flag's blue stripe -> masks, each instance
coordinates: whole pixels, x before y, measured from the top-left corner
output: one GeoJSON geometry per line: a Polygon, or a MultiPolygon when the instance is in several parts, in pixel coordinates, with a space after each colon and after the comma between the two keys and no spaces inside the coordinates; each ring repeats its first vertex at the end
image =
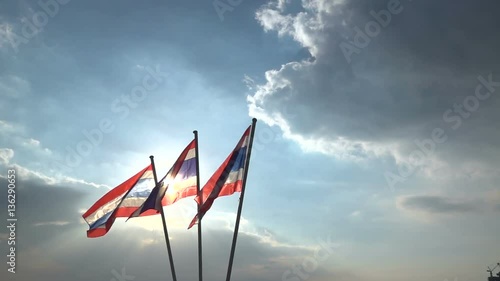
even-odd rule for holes
{"type": "Polygon", "coordinates": [[[194,157],[183,162],[179,171],[176,178],[181,179],[186,179],[191,177],[196,176],[196,157],[194,157]]]}
{"type": "Polygon", "coordinates": [[[236,151],[235,152],[236,155],[233,163],[232,166],[227,167],[230,168],[230,172],[238,171],[240,169],[244,167],[244,164],[246,156],[246,152],[247,148],[245,147],[243,147],[236,151]]]}
{"type": "Polygon", "coordinates": [[[96,228],[106,223],[107,221],[110,217],[114,211],[113,209],[112,211],[111,211],[107,213],[103,216],[90,225],[89,228],[92,229],[96,228]]]}
{"type": "Polygon", "coordinates": [[[212,191],[210,196],[212,196],[216,193],[218,197],[219,192],[220,192],[222,187],[226,182],[229,176],[230,172],[237,171],[244,167],[245,157],[246,159],[246,145],[245,147],[241,147],[237,150],[233,151],[227,164],[222,173],[218,179],[215,185],[215,187],[212,191]]]}
{"type": "MultiPolygon", "coordinates": [[[[140,214],[142,214],[144,211],[152,209],[155,209],[156,200],[157,196],[158,198],[159,188],[154,188],[151,193],[149,197],[147,198],[143,204],[139,213],[140,214]]],[[[158,187],[161,187],[162,185],[163,184],[159,184],[158,187]]]]}

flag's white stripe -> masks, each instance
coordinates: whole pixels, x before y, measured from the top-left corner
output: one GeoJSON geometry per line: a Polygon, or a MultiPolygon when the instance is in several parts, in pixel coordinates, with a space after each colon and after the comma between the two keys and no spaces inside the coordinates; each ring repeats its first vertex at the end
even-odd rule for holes
{"type": "Polygon", "coordinates": [[[148,170],[139,178],[141,179],[145,179],[149,178],[153,179],[154,177],[152,170],[148,170]]]}
{"type": "Polygon", "coordinates": [[[191,159],[196,157],[196,152],[195,148],[193,148],[189,150],[184,161],[191,159]]]}
{"type": "MultiPolygon", "coordinates": [[[[114,200],[113,199],[114,204],[110,205],[106,208],[102,208],[99,213],[95,213],[85,219],[89,224],[93,223],[104,216],[106,214],[112,211],[117,207],[119,202],[117,200],[121,199],[119,197],[114,200]]],[[[146,201],[147,197],[127,197],[126,199],[125,197],[119,207],[139,207],[146,201]]]]}
{"type": "Polygon", "coordinates": [[[126,192],[118,196],[104,205],[88,216],[84,219],[88,222],[86,223],[92,224],[99,219],[111,211],[112,211],[118,206],[120,202],[122,197],[124,196],[126,192]]]}
{"type": "Polygon", "coordinates": [[[241,168],[239,170],[231,172],[228,177],[225,183],[223,184],[230,184],[243,179],[244,170],[245,169],[241,168]]]}
{"type": "Polygon", "coordinates": [[[246,147],[248,144],[249,136],[245,136],[244,140],[242,144],[241,148],[246,147]]]}
{"type": "Polygon", "coordinates": [[[123,200],[121,206],[120,204],[120,208],[123,207],[139,207],[145,202],[148,197],[128,197],[123,200]]]}

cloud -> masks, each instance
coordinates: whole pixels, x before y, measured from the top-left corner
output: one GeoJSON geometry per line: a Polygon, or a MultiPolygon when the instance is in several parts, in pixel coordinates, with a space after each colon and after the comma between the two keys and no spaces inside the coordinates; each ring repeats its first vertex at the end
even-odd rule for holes
{"type": "Polygon", "coordinates": [[[0,138],[4,139],[6,143],[11,143],[16,142],[20,143],[25,140],[24,138],[20,137],[18,137],[25,134],[25,130],[24,126],[18,123],[16,123],[4,120],[0,120],[0,138]]]}
{"type": "Polygon", "coordinates": [[[30,139],[24,142],[23,144],[29,146],[39,147],[40,145],[40,141],[30,138],[30,139]]]}
{"type": "MultiPolygon", "coordinates": [[[[30,181],[40,181],[47,185],[62,185],[74,187],[75,186],[84,186],[96,188],[105,188],[109,190],[113,187],[104,184],[100,184],[83,180],[68,176],[62,175],[53,176],[49,176],[39,171],[30,169],[18,164],[11,161],[15,154],[14,150],[10,148],[0,148],[0,168],[6,168],[8,167],[16,170],[16,174],[20,176],[23,180],[30,181]]],[[[50,150],[41,148],[39,141],[33,139],[29,139],[31,140],[23,144],[30,146],[37,150],[42,150],[42,152],[47,152],[47,150],[50,155],[50,150]]]]}
{"type": "Polygon", "coordinates": [[[27,138],[22,141],[22,145],[27,148],[31,150],[35,153],[39,153],[47,155],[49,155],[53,152],[51,150],[47,148],[42,146],[40,141],[32,138],[27,138]]]}
{"type": "Polygon", "coordinates": [[[48,185],[56,185],[79,186],[84,186],[98,188],[105,187],[103,188],[112,189],[108,186],[103,184],[99,184],[92,182],[88,182],[84,180],[71,177],[67,176],[60,176],[54,177],[48,176],[38,171],[28,169],[23,166],[17,164],[11,165],[16,171],[19,176],[25,180],[40,181],[48,185]]]}
{"type": "Polygon", "coordinates": [[[31,89],[30,83],[20,77],[12,75],[5,76],[0,76],[0,95],[4,98],[20,98],[30,93],[31,89]]]}
{"type": "MultiPolygon", "coordinates": [[[[147,231],[139,225],[117,220],[111,231],[104,237],[97,239],[85,238],[86,224],[80,224],[82,206],[86,206],[88,199],[93,197],[85,185],[77,185],[70,188],[63,185],[48,185],[42,180],[36,180],[19,177],[17,192],[18,241],[22,241],[17,250],[18,256],[23,256],[24,270],[18,272],[14,280],[54,280],[64,280],[68,276],[72,276],[73,280],[109,280],[113,277],[113,270],[120,272],[124,267],[127,274],[145,280],[155,280],[170,273],[166,265],[166,252],[160,220],[157,216],[153,231],[147,231]],[[43,256],[44,262],[37,261],[43,256]],[[89,272],[86,268],[94,269],[89,272]],[[86,267],[76,266],[82,264],[86,267]]],[[[301,262],[306,256],[311,256],[318,245],[295,245],[284,242],[282,237],[278,237],[270,232],[256,228],[248,220],[242,219],[234,265],[233,276],[241,280],[279,280],[284,271],[301,262]]],[[[224,278],[232,237],[232,227],[222,228],[220,221],[225,221],[230,214],[214,213],[213,219],[220,218],[218,228],[208,223],[204,229],[204,276],[208,279],[224,278]]],[[[170,229],[171,241],[178,277],[185,279],[195,279],[198,273],[193,270],[193,263],[196,259],[196,231],[189,231],[185,229],[170,229]]],[[[318,269],[318,276],[327,275],[326,268],[318,269]]],[[[0,233],[0,241],[6,238],[6,233],[0,233]]],[[[1,209],[0,216],[5,216],[5,210],[1,209]]],[[[0,184],[6,184],[5,179],[0,179],[0,184]]]]}
{"type": "Polygon", "coordinates": [[[2,132],[9,130],[10,130],[14,127],[12,125],[5,121],[1,120],[0,121],[0,127],[2,132]]]}
{"type": "Polygon", "coordinates": [[[362,212],[359,210],[357,210],[353,212],[349,215],[349,217],[354,218],[361,218],[362,216],[362,212]]]}
{"type": "Polygon", "coordinates": [[[466,118],[460,118],[454,110],[455,104],[461,104],[467,96],[474,95],[479,76],[487,77],[492,74],[492,81],[500,81],[500,67],[492,62],[500,60],[499,48],[500,40],[492,35],[500,26],[500,20],[491,10],[499,8],[498,2],[488,1],[479,6],[465,1],[416,2],[401,1],[402,12],[391,15],[391,21],[374,36],[365,47],[360,48],[347,59],[339,44],[360,40],[355,28],[364,29],[367,23],[376,21],[372,14],[387,9],[388,0],[364,1],[331,1],[303,0],[300,12],[290,13],[283,8],[284,2],[272,1],[273,5],[266,5],[257,11],[256,18],[265,31],[274,31],[280,36],[289,36],[309,50],[312,58],[300,61],[291,61],[265,73],[266,82],[255,86],[256,90],[248,98],[249,114],[272,126],[280,127],[285,137],[296,142],[306,151],[320,152],[337,158],[356,160],[390,156],[398,163],[416,148],[415,141],[430,138],[433,128],[442,127],[450,138],[436,150],[436,154],[429,158],[429,162],[441,162],[437,158],[444,159],[444,163],[475,161],[498,164],[500,134],[495,129],[493,120],[500,120],[500,113],[496,109],[500,103],[500,88],[496,87],[488,102],[480,102],[479,108],[466,118]],[[463,126],[455,131],[450,127],[456,123],[443,121],[443,114],[451,109],[453,118],[461,119],[463,126]],[[479,149],[479,143],[488,143],[487,148],[479,149]],[[440,11],[429,15],[428,9],[440,11]],[[460,20],[449,7],[461,15],[460,20]],[[472,148],[469,143],[478,143],[472,148]]]}
{"type": "Polygon", "coordinates": [[[65,221],[49,221],[47,222],[42,222],[36,223],[33,225],[38,227],[41,226],[63,226],[68,224],[71,222],[65,221]]]}
{"type": "Polygon", "coordinates": [[[14,152],[12,149],[6,148],[0,148],[0,163],[4,165],[8,165],[10,162],[10,161],[14,156],[14,152]]]}
{"type": "MultiPolygon", "coordinates": [[[[164,265],[165,253],[163,234],[159,217],[155,216],[128,222],[118,218],[111,232],[101,239],[87,239],[84,234],[88,227],[81,219],[81,212],[103,195],[88,188],[91,184],[79,179],[69,182],[61,181],[16,165],[17,172],[16,191],[17,204],[16,209],[18,235],[19,245],[17,255],[26,257],[22,262],[30,268],[21,272],[15,277],[21,280],[32,280],[36,275],[39,280],[64,280],[65,276],[75,276],[75,280],[106,280],[113,277],[112,270],[120,271],[122,267],[135,276],[141,276],[141,280],[154,280],[169,273],[164,265]],[[92,272],[85,271],[74,264],[84,264],[93,268],[92,272]],[[46,257],[43,263],[36,263],[41,253],[46,257]],[[139,265],[149,264],[146,269],[139,265]]],[[[284,271],[301,262],[305,256],[311,256],[318,245],[304,245],[292,243],[266,229],[258,227],[243,217],[241,222],[233,274],[242,280],[275,280],[280,278],[284,271]]],[[[224,277],[234,226],[234,213],[213,211],[204,224],[204,253],[211,257],[205,260],[205,277],[212,279],[224,277]]],[[[183,203],[193,203],[186,200],[168,208],[167,219],[170,233],[179,276],[197,277],[191,266],[196,254],[196,231],[186,231],[187,221],[180,228],[170,223],[183,203]]],[[[318,269],[318,276],[325,276],[326,269],[318,269]]],[[[0,232],[0,239],[2,243],[7,234],[0,232]]],[[[6,179],[0,177],[0,184],[7,185],[6,179]]],[[[5,216],[6,209],[1,209],[0,216],[5,216]]],[[[6,189],[2,194],[6,197],[6,189]]]]}
{"type": "Polygon", "coordinates": [[[481,207],[478,203],[470,200],[452,200],[454,199],[438,196],[425,195],[423,196],[410,196],[402,199],[400,204],[403,208],[423,211],[428,213],[443,214],[469,213],[474,212],[480,211],[481,207]]]}

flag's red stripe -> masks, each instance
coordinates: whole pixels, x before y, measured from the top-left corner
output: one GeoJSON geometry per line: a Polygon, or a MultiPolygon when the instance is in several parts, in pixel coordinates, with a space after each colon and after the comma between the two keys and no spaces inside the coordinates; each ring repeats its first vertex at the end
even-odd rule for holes
{"type": "Polygon", "coordinates": [[[224,185],[219,193],[219,197],[222,196],[226,196],[231,195],[236,192],[241,192],[242,186],[242,180],[239,180],[233,183],[227,184],[224,185]]]}
{"type": "Polygon", "coordinates": [[[164,198],[163,197],[162,205],[165,206],[170,205],[184,198],[197,195],[197,189],[196,185],[188,187],[175,194],[166,194],[164,198]]]}
{"type": "MultiPolygon", "coordinates": [[[[137,207],[121,207],[120,209],[119,207],[115,215],[117,217],[128,217],[137,210],[137,207]]],[[[139,216],[148,216],[158,214],[157,210],[150,210],[146,211],[139,216]]]]}
{"type": "Polygon", "coordinates": [[[107,220],[105,224],[105,228],[100,228],[91,229],[87,231],[87,237],[89,238],[93,238],[100,237],[106,234],[111,228],[116,218],[116,214],[117,210],[115,208],[115,210],[108,220],[107,220]]]}
{"type": "Polygon", "coordinates": [[[190,224],[188,228],[189,229],[196,224],[196,221],[202,219],[206,213],[211,207],[216,198],[223,196],[226,196],[234,194],[236,192],[241,192],[242,186],[242,180],[239,180],[233,183],[227,184],[226,184],[222,187],[218,197],[210,198],[209,198],[201,205],[200,210],[196,216],[193,219],[190,224]]]}

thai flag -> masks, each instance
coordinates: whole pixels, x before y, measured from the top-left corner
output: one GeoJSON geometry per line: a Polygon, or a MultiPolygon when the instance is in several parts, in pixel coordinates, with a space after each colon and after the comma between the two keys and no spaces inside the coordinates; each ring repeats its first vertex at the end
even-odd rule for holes
{"type": "MultiPolygon", "coordinates": [[[[87,237],[92,238],[103,236],[109,231],[117,217],[128,217],[144,203],[155,186],[151,164],[138,173],[113,189],[101,198],[91,207],[82,216],[89,225],[89,229],[87,232],[87,237]]],[[[157,213],[154,210],[140,214],[143,216],[153,215],[157,213]]]]}
{"type": "Polygon", "coordinates": [[[155,187],[145,202],[136,210],[131,214],[129,218],[141,216],[145,213],[153,211],[159,212],[163,206],[171,205],[181,199],[184,198],[197,195],[197,167],[196,143],[194,139],[183,151],[169,171],[159,182],[158,187],[155,187]]]}
{"type": "Polygon", "coordinates": [[[247,149],[249,142],[251,126],[249,126],[236,146],[219,168],[216,171],[204,186],[201,191],[201,195],[196,196],[195,201],[199,204],[201,203],[200,209],[198,213],[191,222],[188,229],[195,225],[198,221],[202,219],[205,214],[211,207],[215,199],[221,196],[225,196],[230,195],[236,192],[241,192],[243,178],[244,176],[245,162],[247,155],[247,149]]]}

